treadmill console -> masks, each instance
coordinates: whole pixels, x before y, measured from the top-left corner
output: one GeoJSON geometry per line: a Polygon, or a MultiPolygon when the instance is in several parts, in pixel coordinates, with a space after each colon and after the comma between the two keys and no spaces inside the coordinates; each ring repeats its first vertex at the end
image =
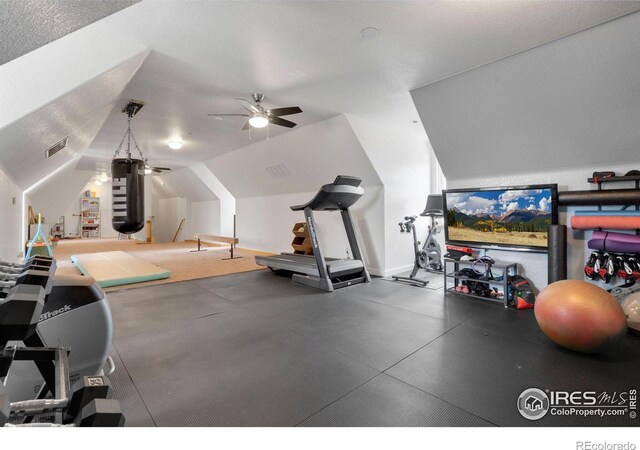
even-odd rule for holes
{"type": "Polygon", "coordinates": [[[351,176],[338,175],[332,184],[337,185],[349,185],[354,187],[358,187],[361,183],[362,180],[359,178],[351,176]]]}

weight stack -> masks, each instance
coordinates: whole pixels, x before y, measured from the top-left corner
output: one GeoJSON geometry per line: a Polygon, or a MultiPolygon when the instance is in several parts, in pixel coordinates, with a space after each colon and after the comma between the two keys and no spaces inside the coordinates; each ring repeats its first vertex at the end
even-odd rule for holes
{"type": "Polygon", "coordinates": [[[567,225],[549,225],[548,232],[548,285],[556,281],[567,279],[567,225]]]}

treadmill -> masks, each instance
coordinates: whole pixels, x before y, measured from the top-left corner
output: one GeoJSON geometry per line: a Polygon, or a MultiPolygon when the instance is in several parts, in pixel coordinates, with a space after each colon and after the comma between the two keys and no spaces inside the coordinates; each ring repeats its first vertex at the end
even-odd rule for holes
{"type": "Polygon", "coordinates": [[[289,253],[284,253],[274,256],[255,256],[256,264],[268,267],[274,271],[283,271],[292,272],[292,282],[309,286],[329,292],[336,289],[370,281],[370,276],[363,261],[349,208],[358,201],[364,193],[364,189],[360,187],[361,179],[356,177],[339,175],[332,184],[323,185],[313,199],[306,204],[290,206],[293,211],[304,211],[307,226],[313,249],[313,255],[304,255],[289,253]],[[324,258],[319,242],[313,215],[313,211],[340,211],[350,247],[353,259],[324,258]]]}

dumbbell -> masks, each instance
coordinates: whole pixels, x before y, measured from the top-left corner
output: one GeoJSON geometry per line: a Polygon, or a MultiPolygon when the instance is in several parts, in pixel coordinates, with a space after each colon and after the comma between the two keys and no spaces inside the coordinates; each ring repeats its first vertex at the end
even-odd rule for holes
{"type": "Polygon", "coordinates": [[[114,399],[107,399],[97,398],[88,403],[74,421],[74,425],[81,427],[123,427],[126,421],[119,404],[118,400],[114,399]]]}
{"type": "Polygon", "coordinates": [[[4,391],[4,385],[0,382],[0,427],[3,427],[9,418],[10,412],[10,401],[4,391]]]}
{"type": "Polygon", "coordinates": [[[39,270],[44,270],[51,269],[55,271],[57,266],[56,261],[52,258],[34,257],[29,260],[21,264],[17,264],[4,262],[0,262],[0,272],[5,273],[19,273],[26,270],[30,269],[39,270]]]}
{"type": "Polygon", "coordinates": [[[64,419],[65,423],[74,422],[78,417],[83,416],[83,411],[86,406],[96,399],[113,399],[113,391],[109,379],[105,376],[84,376],[74,384],[70,395],[70,399],[64,415],[64,419]]]}
{"type": "Polygon", "coordinates": [[[40,318],[44,305],[44,300],[47,294],[45,290],[41,285],[20,284],[12,287],[6,299],[0,302],[0,348],[6,346],[7,342],[13,340],[22,341],[29,337],[35,330],[40,318]]]}
{"type": "Polygon", "coordinates": [[[47,295],[50,293],[54,283],[53,275],[55,269],[50,268],[43,270],[28,270],[19,274],[4,277],[0,275],[0,297],[6,297],[11,288],[17,285],[41,285],[45,290],[47,295]]]}

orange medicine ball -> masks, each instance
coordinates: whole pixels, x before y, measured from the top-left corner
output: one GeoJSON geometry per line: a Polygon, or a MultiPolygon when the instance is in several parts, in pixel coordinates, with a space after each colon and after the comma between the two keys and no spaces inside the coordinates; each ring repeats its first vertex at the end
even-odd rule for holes
{"type": "Polygon", "coordinates": [[[605,290],[588,282],[577,280],[561,280],[553,283],[544,288],[537,296],[534,309],[536,319],[543,332],[554,342],[569,349],[586,353],[597,353],[605,351],[613,347],[616,342],[624,336],[627,324],[623,309],[613,296],[605,290]]]}

